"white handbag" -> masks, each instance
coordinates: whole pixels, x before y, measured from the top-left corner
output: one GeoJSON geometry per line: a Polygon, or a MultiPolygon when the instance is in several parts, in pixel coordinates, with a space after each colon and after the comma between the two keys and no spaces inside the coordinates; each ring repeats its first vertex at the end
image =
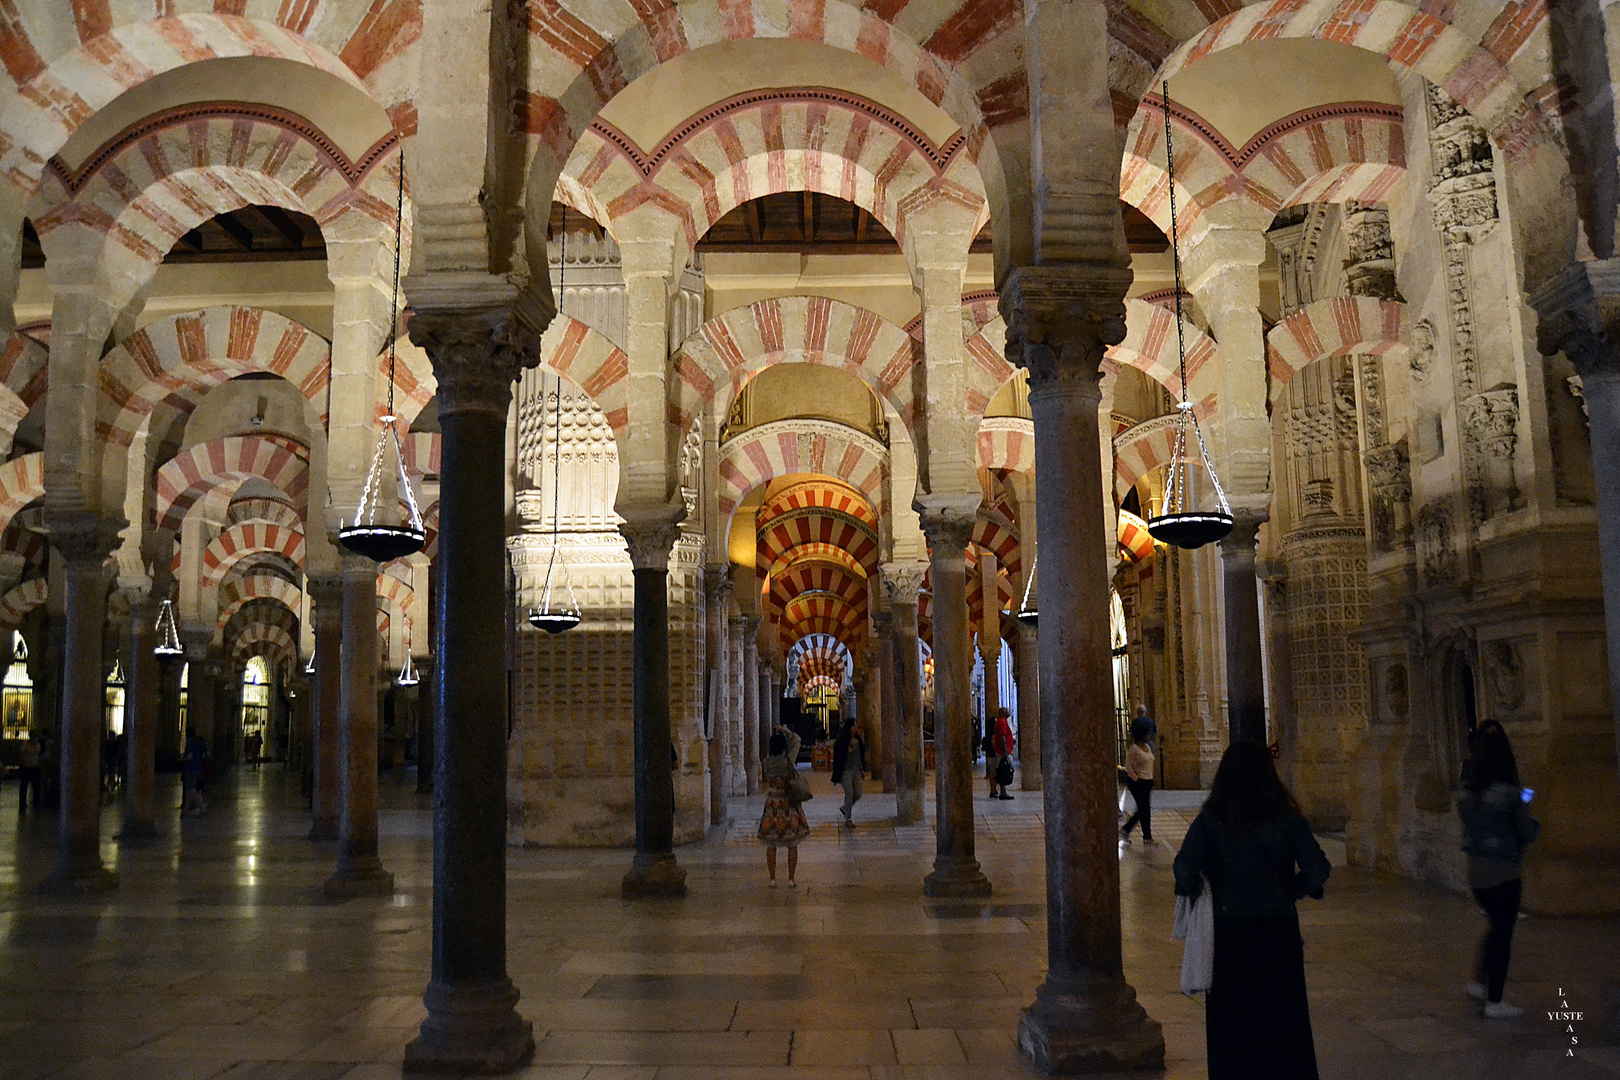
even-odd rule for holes
{"type": "Polygon", "coordinates": [[[1207,992],[1212,981],[1214,937],[1213,904],[1208,877],[1202,877],[1203,887],[1198,899],[1178,895],[1175,902],[1173,937],[1184,941],[1184,950],[1180,981],[1181,991],[1190,996],[1207,992]]]}

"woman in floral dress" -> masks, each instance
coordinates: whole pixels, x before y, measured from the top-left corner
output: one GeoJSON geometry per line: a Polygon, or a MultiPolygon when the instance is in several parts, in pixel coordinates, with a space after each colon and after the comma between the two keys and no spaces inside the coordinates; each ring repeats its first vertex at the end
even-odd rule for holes
{"type": "Polygon", "coordinates": [[[761,762],[761,779],[765,794],[765,803],[757,834],[760,841],[765,845],[770,888],[776,887],[777,847],[788,848],[787,867],[789,888],[796,888],[797,844],[811,832],[801,805],[788,800],[787,787],[797,772],[796,761],[801,739],[795,734],[779,725],[774,729],[769,742],[770,755],[761,762]]]}

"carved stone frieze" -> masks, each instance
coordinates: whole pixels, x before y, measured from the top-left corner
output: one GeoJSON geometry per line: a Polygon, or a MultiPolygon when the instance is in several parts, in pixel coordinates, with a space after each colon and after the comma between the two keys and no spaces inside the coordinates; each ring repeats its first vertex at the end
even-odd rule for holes
{"type": "Polygon", "coordinates": [[[1412,330],[1412,343],[1410,353],[1409,368],[1414,378],[1420,382],[1425,380],[1432,369],[1435,358],[1435,328],[1432,320],[1426,317],[1414,323],[1412,330]]]}
{"type": "Polygon", "coordinates": [[[1489,691],[1493,708],[1510,714],[1523,703],[1525,696],[1524,678],[1517,650],[1512,642],[1504,639],[1487,642],[1482,649],[1485,683],[1489,691]]]}
{"type": "Polygon", "coordinates": [[[1344,263],[1347,288],[1351,295],[1391,298],[1397,296],[1393,240],[1390,230],[1388,209],[1383,206],[1349,202],[1344,207],[1345,227],[1348,255],[1344,263]]]}
{"type": "Polygon", "coordinates": [[[1519,409],[1516,386],[1506,385],[1470,396],[1462,402],[1463,421],[1470,433],[1491,456],[1500,459],[1511,459],[1516,445],[1519,409]]]}
{"type": "Polygon", "coordinates": [[[1449,498],[1425,504],[1416,512],[1414,525],[1415,541],[1419,572],[1426,583],[1435,583],[1453,578],[1456,572],[1456,555],[1453,543],[1453,513],[1449,498]]]}

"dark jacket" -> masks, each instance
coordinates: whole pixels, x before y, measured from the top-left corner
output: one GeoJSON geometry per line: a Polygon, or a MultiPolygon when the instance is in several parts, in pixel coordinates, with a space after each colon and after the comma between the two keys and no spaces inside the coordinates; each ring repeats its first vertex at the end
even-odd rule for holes
{"type": "Polygon", "coordinates": [[[857,768],[864,768],[865,754],[864,741],[860,735],[852,731],[839,737],[834,743],[831,767],[831,782],[836,783],[842,782],[844,769],[849,757],[849,752],[852,742],[857,744],[860,764],[857,768]]]}
{"type": "Polygon", "coordinates": [[[1227,825],[1201,812],[1192,824],[1173,865],[1177,894],[1197,897],[1202,890],[1201,874],[1209,878],[1217,916],[1250,917],[1292,915],[1296,899],[1306,896],[1320,899],[1331,867],[1303,816],[1293,815],[1251,825],[1227,825]]]}
{"type": "Polygon", "coordinates": [[[1521,799],[1521,789],[1506,783],[1495,783],[1481,791],[1465,790],[1458,796],[1457,803],[1464,830],[1463,850],[1470,856],[1521,865],[1523,850],[1539,836],[1540,824],[1529,814],[1527,805],[1521,799]]]}

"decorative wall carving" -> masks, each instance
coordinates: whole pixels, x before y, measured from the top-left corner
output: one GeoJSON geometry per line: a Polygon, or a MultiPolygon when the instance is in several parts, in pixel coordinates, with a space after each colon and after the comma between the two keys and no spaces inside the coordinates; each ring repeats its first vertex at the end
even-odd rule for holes
{"type": "Polygon", "coordinates": [[[1409,362],[1409,368],[1414,378],[1420,382],[1425,381],[1433,366],[1435,355],[1435,330],[1432,319],[1425,317],[1412,326],[1412,345],[1409,362]]]}
{"type": "Polygon", "coordinates": [[[1513,643],[1507,640],[1499,639],[1485,644],[1482,650],[1484,666],[1485,682],[1490,692],[1492,708],[1510,714],[1523,703],[1525,695],[1524,680],[1518,653],[1513,643]]]}
{"type": "Polygon", "coordinates": [[[1416,512],[1414,524],[1415,540],[1420,574],[1427,584],[1454,578],[1456,571],[1456,556],[1453,546],[1453,513],[1448,497],[1424,505],[1416,512]]]}
{"type": "Polygon", "coordinates": [[[1359,203],[1352,201],[1344,206],[1344,230],[1349,253],[1344,263],[1348,291],[1353,295],[1393,298],[1397,295],[1395,275],[1394,246],[1390,231],[1388,210],[1385,206],[1359,203]]]}
{"type": "Polygon", "coordinates": [[[1405,438],[1394,443],[1380,446],[1368,451],[1364,459],[1369,485],[1369,500],[1372,508],[1373,542],[1375,551],[1390,551],[1410,540],[1410,515],[1411,481],[1409,457],[1405,438]]]}

